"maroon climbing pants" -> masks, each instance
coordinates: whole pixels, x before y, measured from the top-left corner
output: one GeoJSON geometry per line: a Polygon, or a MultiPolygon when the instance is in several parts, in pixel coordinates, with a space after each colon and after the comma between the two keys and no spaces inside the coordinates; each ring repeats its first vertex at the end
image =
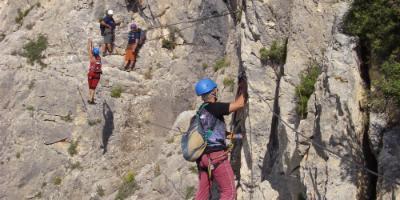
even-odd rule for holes
{"type": "Polygon", "coordinates": [[[203,154],[199,163],[200,170],[199,171],[199,181],[198,190],[196,194],[196,200],[209,200],[209,194],[212,182],[212,180],[216,180],[219,190],[220,196],[220,200],[236,200],[236,192],[234,178],[234,174],[227,154],[223,151],[214,152],[209,154],[203,154]],[[212,172],[212,177],[213,178],[209,179],[207,170],[201,170],[203,169],[207,169],[210,158],[213,165],[214,163],[215,168],[212,172]]]}

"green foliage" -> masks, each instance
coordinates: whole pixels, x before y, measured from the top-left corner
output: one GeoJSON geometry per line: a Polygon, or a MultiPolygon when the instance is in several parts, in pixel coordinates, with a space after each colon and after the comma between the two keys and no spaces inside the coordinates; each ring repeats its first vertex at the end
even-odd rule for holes
{"type": "Polygon", "coordinates": [[[135,181],[135,176],[134,172],[130,171],[123,177],[123,181],[127,183],[129,183],[135,181]]]}
{"type": "Polygon", "coordinates": [[[173,41],[167,39],[163,39],[162,42],[162,48],[167,48],[165,49],[171,50],[175,48],[176,47],[176,43],[173,41]]]}
{"type": "Polygon", "coordinates": [[[19,8],[17,11],[17,14],[18,12],[16,19],[15,17],[15,22],[21,25],[23,22],[23,20],[29,13],[33,8],[33,6],[29,8],[28,9],[23,11],[19,8]]]}
{"type": "Polygon", "coordinates": [[[172,144],[174,141],[174,137],[169,137],[171,138],[167,139],[167,143],[170,144],[172,144]]]}
{"type": "Polygon", "coordinates": [[[195,187],[193,186],[190,186],[186,187],[186,189],[184,197],[185,200],[189,200],[189,199],[193,198],[193,197],[195,193],[195,187]]]}
{"type": "Polygon", "coordinates": [[[377,111],[382,111],[387,110],[394,106],[400,109],[400,85],[399,80],[400,72],[399,68],[400,58],[400,2],[391,0],[354,0],[351,8],[344,20],[344,28],[345,32],[359,37],[361,46],[364,50],[366,61],[369,67],[369,71],[371,82],[370,106],[377,111]]]}
{"type": "Polygon", "coordinates": [[[98,185],[96,191],[98,196],[103,197],[105,195],[105,191],[101,185],[98,185]]]}
{"type": "Polygon", "coordinates": [[[35,109],[33,106],[29,105],[29,107],[28,105],[26,109],[29,111],[34,111],[35,109]]]}
{"type": "Polygon", "coordinates": [[[61,177],[57,177],[59,176],[53,178],[53,184],[56,185],[61,185],[62,181],[61,177]]]}
{"type": "Polygon", "coordinates": [[[221,69],[229,66],[230,64],[230,62],[226,59],[228,58],[224,57],[222,58],[217,60],[214,66],[214,71],[216,72],[221,69]]]}
{"type": "Polygon", "coordinates": [[[229,91],[233,92],[234,88],[234,83],[235,83],[233,78],[229,77],[225,77],[223,81],[224,88],[225,87],[229,88],[229,91]]]}
{"type": "Polygon", "coordinates": [[[115,85],[117,86],[113,86],[113,88],[111,90],[111,97],[116,98],[120,98],[123,91],[121,86],[119,85],[115,85]]]}
{"type": "Polygon", "coordinates": [[[148,69],[144,74],[144,78],[148,80],[150,80],[152,77],[152,67],[148,68],[148,69]]]}
{"type": "Polygon", "coordinates": [[[65,116],[61,116],[60,118],[62,118],[60,119],[66,122],[72,122],[73,120],[71,116],[71,113],[69,113],[65,116]]]}
{"type": "Polygon", "coordinates": [[[36,62],[42,66],[42,68],[47,66],[45,65],[47,64],[43,63],[42,58],[43,58],[42,53],[47,48],[48,44],[47,37],[43,35],[39,35],[39,36],[36,41],[34,40],[29,41],[28,43],[23,46],[24,51],[22,54],[22,56],[26,57],[28,59],[28,63],[32,65],[36,62]]]}
{"type": "Polygon", "coordinates": [[[160,175],[161,175],[161,169],[159,164],[157,163],[154,167],[154,176],[157,177],[160,175]]]}
{"type": "Polygon", "coordinates": [[[197,166],[192,166],[190,167],[189,168],[189,169],[192,173],[197,174],[198,172],[197,166]]]}
{"type": "Polygon", "coordinates": [[[210,66],[206,63],[203,63],[202,66],[203,70],[205,70],[210,66]]]}
{"type": "Polygon", "coordinates": [[[314,86],[320,73],[320,68],[317,62],[315,61],[310,61],[306,70],[300,74],[300,80],[301,78],[300,84],[296,87],[296,91],[295,91],[298,101],[296,110],[298,115],[304,120],[307,116],[307,104],[310,97],[314,91],[315,90],[314,86]]]}
{"type": "Polygon", "coordinates": [[[274,64],[277,64],[282,65],[285,63],[286,59],[286,54],[287,48],[286,50],[287,43],[287,39],[283,42],[273,41],[272,45],[271,45],[270,49],[265,49],[267,48],[263,47],[259,50],[260,54],[260,59],[263,64],[265,64],[269,61],[270,61],[274,64]]]}
{"type": "Polygon", "coordinates": [[[383,98],[391,102],[393,102],[400,106],[400,62],[396,61],[396,58],[393,56],[383,63],[380,72],[383,74],[377,80],[373,82],[374,86],[377,91],[375,93],[381,92],[382,94],[377,96],[383,98]]]}
{"type": "Polygon", "coordinates": [[[19,152],[16,153],[16,158],[19,159],[21,155],[21,153],[19,152]]]}
{"type": "Polygon", "coordinates": [[[77,149],[78,145],[78,140],[74,141],[71,141],[70,145],[68,149],[68,154],[69,152],[70,156],[73,156],[77,154],[78,153],[77,149]]]}
{"type": "Polygon", "coordinates": [[[168,39],[165,39],[165,37],[162,41],[162,48],[165,48],[169,50],[173,50],[176,46],[177,45],[176,42],[176,34],[179,34],[179,29],[175,27],[171,27],[170,26],[169,31],[168,39]]]}
{"type": "Polygon", "coordinates": [[[80,169],[82,169],[82,166],[81,166],[79,161],[78,161],[74,163],[71,163],[70,166],[71,170],[80,169]]]}
{"type": "Polygon", "coordinates": [[[135,177],[134,173],[130,171],[123,177],[123,182],[121,186],[119,187],[117,195],[116,194],[115,200],[122,200],[132,195],[138,188],[137,183],[136,185],[135,177]]]}
{"type": "Polygon", "coordinates": [[[88,119],[88,124],[89,126],[93,126],[97,124],[101,123],[101,119],[88,119]]]}

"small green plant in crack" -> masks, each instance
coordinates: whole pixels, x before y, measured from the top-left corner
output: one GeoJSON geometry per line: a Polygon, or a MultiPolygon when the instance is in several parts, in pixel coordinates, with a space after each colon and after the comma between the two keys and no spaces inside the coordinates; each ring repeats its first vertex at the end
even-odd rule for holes
{"type": "Polygon", "coordinates": [[[87,121],[89,126],[94,126],[100,123],[101,123],[101,119],[88,119],[88,121],[87,121]]]}
{"type": "Polygon", "coordinates": [[[21,156],[21,153],[19,152],[16,153],[16,157],[18,160],[21,156]]]}
{"type": "Polygon", "coordinates": [[[286,54],[287,48],[286,50],[287,43],[287,39],[283,42],[273,41],[273,42],[270,48],[268,49],[267,49],[264,47],[262,47],[259,51],[260,55],[260,59],[263,64],[265,64],[269,61],[274,64],[282,65],[285,63],[286,59],[286,54]]]}
{"type": "Polygon", "coordinates": [[[189,171],[190,171],[195,174],[199,173],[198,172],[198,170],[197,166],[191,166],[189,167],[189,171]]]}
{"type": "Polygon", "coordinates": [[[161,169],[159,164],[157,164],[159,163],[155,164],[154,169],[154,176],[157,177],[160,175],[161,175],[161,169]]]}
{"type": "Polygon", "coordinates": [[[115,85],[117,86],[113,86],[113,88],[111,90],[111,97],[116,98],[120,98],[123,91],[122,87],[119,85],[115,85]]]}
{"type": "Polygon", "coordinates": [[[61,177],[57,176],[53,178],[53,184],[57,186],[60,185],[61,185],[62,181],[61,177]]]}
{"type": "Polygon", "coordinates": [[[71,113],[69,113],[65,116],[61,116],[60,118],[62,118],[60,119],[66,122],[72,122],[73,120],[72,116],[71,118],[71,113]]]}
{"type": "Polygon", "coordinates": [[[29,13],[34,7],[35,6],[32,6],[26,10],[22,11],[19,7],[17,10],[17,17],[15,18],[15,22],[18,24],[22,25],[23,21],[23,20],[29,13]]]}
{"type": "Polygon", "coordinates": [[[195,193],[195,187],[193,186],[187,186],[185,192],[184,199],[187,200],[192,199],[195,193]]]}
{"type": "Polygon", "coordinates": [[[171,138],[167,139],[167,143],[170,144],[172,144],[174,141],[174,137],[169,137],[171,138]]]}
{"type": "Polygon", "coordinates": [[[116,195],[115,200],[121,200],[125,199],[133,194],[138,188],[138,186],[135,180],[135,176],[133,172],[131,171],[130,170],[123,178],[123,182],[120,186],[116,195]]]}
{"type": "Polygon", "coordinates": [[[152,79],[152,67],[148,68],[148,70],[144,73],[144,77],[147,81],[148,80],[152,79]]]}
{"type": "Polygon", "coordinates": [[[234,79],[230,77],[225,77],[223,81],[223,83],[224,87],[228,88],[230,92],[233,92],[234,90],[234,79]]]}
{"type": "Polygon", "coordinates": [[[297,113],[301,118],[301,119],[305,119],[307,116],[307,107],[308,101],[315,89],[314,86],[321,71],[319,63],[317,61],[313,60],[308,63],[308,66],[306,70],[300,74],[300,83],[296,88],[295,95],[296,93],[297,100],[298,100],[296,109],[297,113]]]}
{"type": "Polygon", "coordinates": [[[105,191],[101,185],[98,185],[96,191],[97,195],[101,197],[103,197],[105,195],[105,191]]]}
{"type": "Polygon", "coordinates": [[[210,66],[206,63],[203,63],[202,66],[203,70],[205,70],[210,66]]]}
{"type": "Polygon", "coordinates": [[[77,148],[78,146],[78,140],[74,141],[71,141],[70,145],[68,149],[68,152],[70,156],[73,156],[77,154],[78,152],[77,148]]]}
{"type": "Polygon", "coordinates": [[[34,111],[36,109],[31,105],[30,105],[25,108],[29,111],[34,111]]]}
{"type": "Polygon", "coordinates": [[[162,48],[167,48],[165,49],[171,50],[175,49],[175,48],[177,44],[176,43],[176,34],[179,34],[179,29],[175,27],[169,27],[169,32],[168,39],[164,38],[162,41],[162,48]]]}
{"type": "Polygon", "coordinates": [[[229,66],[230,64],[230,62],[226,59],[228,58],[224,57],[222,58],[217,60],[215,64],[214,65],[214,71],[216,72],[224,68],[229,66]]]}
{"type": "Polygon", "coordinates": [[[70,165],[70,169],[73,170],[77,169],[82,170],[83,169],[79,161],[78,161],[74,163],[71,163],[70,165]]]}
{"type": "Polygon", "coordinates": [[[40,65],[41,65],[42,69],[47,66],[42,60],[43,59],[42,52],[46,50],[48,45],[48,41],[46,36],[42,35],[38,35],[40,36],[35,40],[32,40],[27,43],[23,46],[24,51],[22,54],[22,56],[26,57],[28,59],[28,63],[32,65],[36,62],[37,63],[40,65]]]}

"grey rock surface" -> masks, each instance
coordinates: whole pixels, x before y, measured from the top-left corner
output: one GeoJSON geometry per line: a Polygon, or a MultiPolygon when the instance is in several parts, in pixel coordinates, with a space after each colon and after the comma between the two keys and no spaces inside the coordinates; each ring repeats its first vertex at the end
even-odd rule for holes
{"type": "Polygon", "coordinates": [[[266,0],[254,1],[148,0],[139,2],[126,0],[107,1],[103,0],[48,1],[44,0],[20,1],[0,0],[0,105],[0,199],[115,199],[126,175],[133,172],[137,186],[127,199],[191,199],[197,188],[196,164],[183,160],[180,150],[180,137],[201,101],[193,92],[193,85],[200,77],[211,77],[219,84],[221,102],[233,101],[237,85],[236,75],[243,70],[247,73],[249,100],[246,109],[238,112],[239,124],[230,125],[231,117],[224,118],[230,129],[244,134],[243,140],[237,141],[231,160],[236,177],[238,199],[368,199],[375,194],[378,199],[400,199],[400,189],[392,180],[399,180],[399,128],[389,128],[384,114],[370,113],[366,107],[367,88],[360,74],[362,70],[356,50],[358,40],[341,32],[342,19],[349,7],[350,1],[322,1],[266,0]],[[96,47],[102,44],[98,21],[107,9],[114,9],[115,17],[121,24],[116,30],[115,54],[103,57],[103,74],[96,93],[96,105],[87,105],[87,76],[88,60],[86,44],[88,38],[92,38],[96,47]],[[300,83],[300,75],[314,59],[322,70],[308,104],[308,115],[304,120],[296,113],[297,99],[295,89],[300,83]],[[146,31],[147,41],[140,50],[135,70],[126,73],[122,68],[129,24],[133,21],[146,31]],[[29,64],[23,55],[25,43],[37,38],[40,34],[46,35],[49,44],[42,56],[47,68],[37,64],[29,64]],[[260,48],[270,48],[274,41],[287,41],[285,65],[260,61],[260,48]],[[375,180],[359,166],[373,167],[367,158],[376,158],[376,170],[383,176],[375,180]],[[175,30],[177,46],[172,50],[162,48],[162,40],[175,30]],[[189,23],[181,23],[168,27],[161,27],[175,22],[188,21],[224,13],[227,15],[189,23]],[[224,58],[230,64],[215,72],[215,62],[224,58]],[[121,98],[110,97],[116,87],[122,88],[121,98]],[[17,24],[18,10],[27,15],[17,24]],[[233,87],[226,84],[225,79],[234,79],[233,87]],[[328,153],[327,148],[339,156],[328,153]]]}

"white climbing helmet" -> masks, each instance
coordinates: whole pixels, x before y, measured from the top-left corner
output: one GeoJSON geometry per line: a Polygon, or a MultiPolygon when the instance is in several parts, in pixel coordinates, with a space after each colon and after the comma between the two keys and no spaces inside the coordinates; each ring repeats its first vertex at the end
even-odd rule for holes
{"type": "Polygon", "coordinates": [[[113,13],[113,9],[112,11],[111,9],[107,11],[108,16],[109,15],[113,15],[114,11],[113,13]]]}

